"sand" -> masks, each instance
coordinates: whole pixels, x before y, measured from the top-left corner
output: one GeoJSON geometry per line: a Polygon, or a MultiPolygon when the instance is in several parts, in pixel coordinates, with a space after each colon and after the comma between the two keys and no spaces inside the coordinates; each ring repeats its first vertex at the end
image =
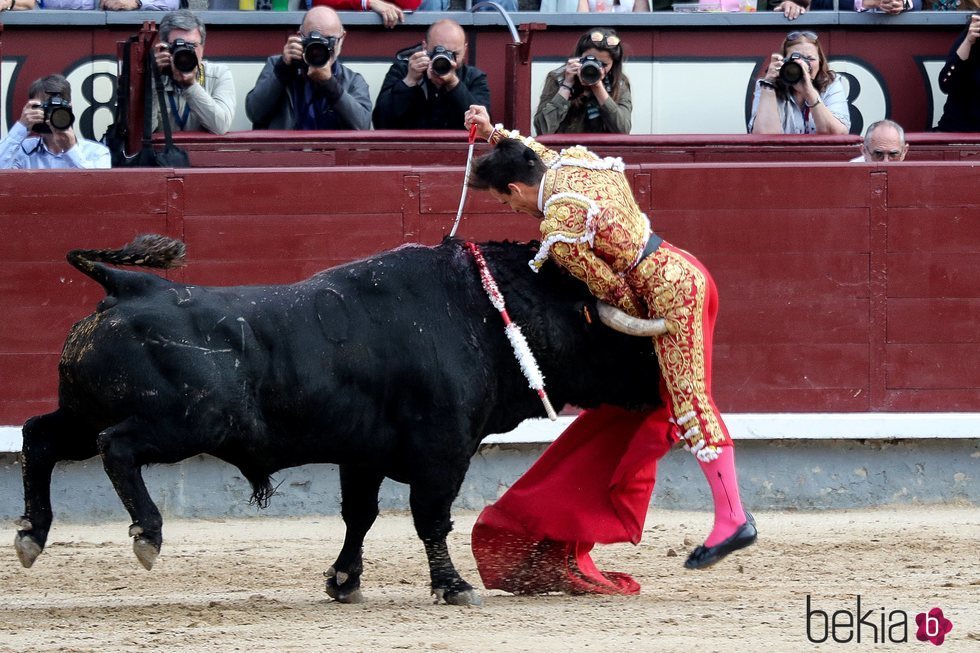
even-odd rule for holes
{"type": "MultiPolygon", "coordinates": [[[[550,595],[525,598],[483,589],[483,607],[461,607],[432,604],[423,549],[406,514],[382,514],[365,543],[364,604],[335,604],[324,594],[322,573],[334,560],[343,540],[342,522],[336,517],[166,521],[163,551],[153,571],[144,571],[133,555],[125,521],[87,525],[55,522],[47,548],[31,570],[20,567],[13,548],[13,526],[0,557],[0,651],[183,651],[209,653],[224,651],[445,651],[474,652],[523,651],[693,652],[902,651],[980,652],[980,509],[968,506],[926,506],[821,513],[757,512],[760,542],[708,571],[683,570],[684,556],[706,533],[711,521],[708,513],[651,511],[642,543],[599,547],[593,555],[601,568],[629,572],[644,586],[640,596],[622,597],[550,595]],[[858,594],[868,623],[892,625],[908,619],[907,643],[895,643],[903,629],[890,628],[889,642],[880,628],[861,627],[861,644],[856,643],[857,626],[830,628],[818,612],[807,619],[807,603],[846,624],[845,611],[855,614],[858,594]],[[939,606],[955,626],[941,647],[915,640],[915,615],[939,606]]],[[[450,547],[460,574],[482,589],[467,539],[476,514],[458,514],[450,547]]]]}

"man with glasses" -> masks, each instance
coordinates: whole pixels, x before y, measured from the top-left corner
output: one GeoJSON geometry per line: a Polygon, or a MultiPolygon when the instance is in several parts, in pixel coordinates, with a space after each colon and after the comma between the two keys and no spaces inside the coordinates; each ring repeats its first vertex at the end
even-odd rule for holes
{"type": "Polygon", "coordinates": [[[369,130],[371,118],[371,102],[368,85],[362,76],[338,62],[346,33],[337,12],[328,7],[318,6],[307,11],[298,33],[288,38],[281,54],[268,59],[253,88],[246,97],[246,113],[254,129],[305,130],[369,130]]]}
{"type": "Polygon", "coordinates": [[[0,141],[0,169],[66,169],[75,168],[94,169],[111,167],[111,157],[108,149],[102,145],[76,136],[72,128],[74,116],[71,110],[71,86],[64,76],[55,74],[34,81],[29,88],[29,99],[22,111],[20,119],[11,127],[7,136],[0,141]]]}
{"type": "Polygon", "coordinates": [[[489,106],[490,97],[486,74],[475,67],[466,65],[467,45],[465,34],[461,26],[453,20],[443,19],[431,25],[421,45],[399,53],[386,76],[373,113],[374,127],[378,129],[463,129],[464,115],[471,105],[489,106]]]}
{"type": "MultiPolygon", "coordinates": [[[[169,120],[173,131],[206,131],[216,134],[225,134],[231,128],[237,104],[235,87],[230,70],[226,65],[204,61],[204,48],[206,29],[203,22],[189,10],[179,10],[166,15],[160,23],[158,41],[154,46],[155,62],[161,73],[169,120]]],[[[154,93],[154,110],[153,123],[157,132],[162,130],[161,114],[156,93],[154,93]]]]}
{"type": "Polygon", "coordinates": [[[851,160],[851,162],[893,162],[905,160],[909,147],[906,142],[904,130],[898,123],[886,119],[871,124],[866,130],[861,149],[861,155],[851,160]]]}

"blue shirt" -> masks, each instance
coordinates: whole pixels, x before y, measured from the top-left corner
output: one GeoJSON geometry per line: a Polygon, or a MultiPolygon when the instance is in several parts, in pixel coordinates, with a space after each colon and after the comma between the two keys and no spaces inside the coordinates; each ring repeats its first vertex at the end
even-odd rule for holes
{"type": "Polygon", "coordinates": [[[111,157],[108,148],[98,143],[77,137],[76,145],[69,150],[56,154],[49,151],[40,137],[32,136],[25,126],[18,121],[11,128],[7,136],[0,141],[0,169],[70,169],[74,168],[93,169],[107,169],[111,167],[111,157]]]}

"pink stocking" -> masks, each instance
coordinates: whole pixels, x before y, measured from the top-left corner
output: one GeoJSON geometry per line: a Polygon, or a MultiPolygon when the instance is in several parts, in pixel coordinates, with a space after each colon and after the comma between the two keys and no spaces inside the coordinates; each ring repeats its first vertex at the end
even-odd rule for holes
{"type": "Polygon", "coordinates": [[[698,462],[710,486],[714,505],[714,524],[712,532],[704,542],[705,546],[715,546],[732,535],[746,520],[739,493],[735,468],[734,446],[726,446],[721,449],[721,455],[715,460],[708,462],[698,462]]]}

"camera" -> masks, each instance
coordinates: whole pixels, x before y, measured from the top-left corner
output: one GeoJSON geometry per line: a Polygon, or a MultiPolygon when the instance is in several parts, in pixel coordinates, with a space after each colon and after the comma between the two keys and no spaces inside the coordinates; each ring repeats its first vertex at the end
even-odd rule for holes
{"type": "Polygon", "coordinates": [[[798,52],[794,52],[784,60],[779,72],[780,79],[785,83],[789,85],[794,85],[802,79],[804,74],[803,65],[798,61],[803,59],[803,55],[798,52]]]}
{"type": "Polygon", "coordinates": [[[591,86],[597,83],[602,79],[603,73],[603,65],[594,55],[588,55],[580,58],[581,67],[579,73],[579,77],[584,85],[591,86]]]}
{"type": "Polygon", "coordinates": [[[171,54],[171,60],[173,68],[178,71],[185,74],[195,71],[199,65],[199,61],[194,46],[178,38],[173,41],[169,46],[169,50],[171,54]]]}
{"type": "Polygon", "coordinates": [[[321,68],[327,65],[334,55],[336,43],[336,38],[332,36],[323,36],[319,31],[314,31],[302,39],[303,55],[303,59],[310,67],[317,68],[321,68]]]}
{"type": "Polygon", "coordinates": [[[51,133],[51,127],[60,130],[65,130],[71,127],[75,121],[75,117],[71,109],[70,103],[62,98],[56,96],[50,98],[40,106],[44,112],[44,122],[35,124],[32,129],[35,133],[51,133]]]}
{"type": "Polygon", "coordinates": [[[428,53],[431,62],[430,64],[433,72],[441,77],[447,75],[452,71],[455,60],[455,53],[441,45],[437,45],[432,51],[428,53]]]}

